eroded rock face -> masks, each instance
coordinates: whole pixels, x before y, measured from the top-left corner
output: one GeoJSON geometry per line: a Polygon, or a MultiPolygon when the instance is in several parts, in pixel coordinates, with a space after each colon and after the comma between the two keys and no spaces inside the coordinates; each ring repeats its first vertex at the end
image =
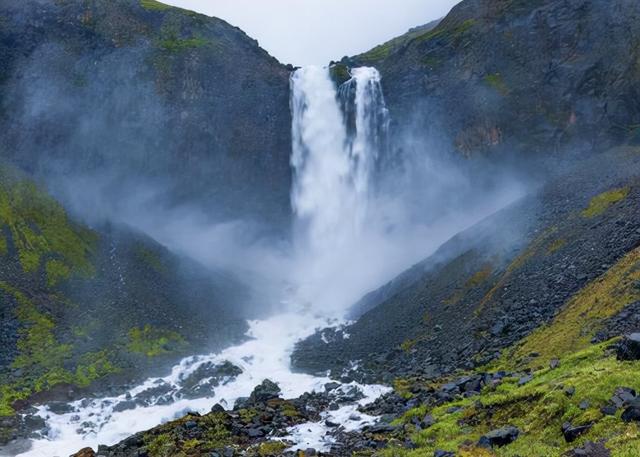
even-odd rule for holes
{"type": "Polygon", "coordinates": [[[246,217],[279,227],[289,218],[290,158],[289,68],[279,63],[240,30],[221,20],[172,7],[150,7],[139,0],[50,2],[29,0],[22,2],[3,2],[0,8],[3,24],[0,33],[0,54],[3,64],[0,73],[0,113],[2,154],[23,167],[55,182],[62,172],[71,185],[74,179],[82,180],[86,192],[111,194],[113,204],[145,188],[169,206],[187,203],[203,212],[205,217],[230,218],[246,217]],[[40,110],[43,99],[49,108],[40,110]]]}
{"type": "Polygon", "coordinates": [[[594,145],[605,146],[614,142],[637,138],[637,133],[617,127],[640,121],[640,106],[636,83],[640,70],[636,65],[640,35],[640,4],[623,0],[608,2],[547,0],[532,2],[506,2],[495,0],[467,0],[462,2],[434,29],[415,31],[352,59],[347,63],[375,65],[381,71],[387,101],[398,127],[405,126],[410,117],[418,131],[439,134],[450,148],[466,156],[500,152],[530,155],[545,154],[568,145],[577,145],[589,148],[594,145]]]}

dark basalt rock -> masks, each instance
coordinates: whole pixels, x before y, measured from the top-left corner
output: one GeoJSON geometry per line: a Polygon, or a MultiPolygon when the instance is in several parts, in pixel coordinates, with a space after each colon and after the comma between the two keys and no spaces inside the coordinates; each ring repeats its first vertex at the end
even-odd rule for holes
{"type": "Polygon", "coordinates": [[[583,425],[575,426],[569,423],[565,423],[562,427],[562,432],[566,442],[570,443],[576,440],[580,436],[588,431],[592,428],[593,424],[587,424],[583,425]]]}
{"type": "Polygon", "coordinates": [[[640,333],[634,333],[624,337],[617,345],[616,353],[618,360],[625,361],[631,361],[640,360],[640,333]]]}
{"type": "Polygon", "coordinates": [[[607,449],[603,443],[599,443],[587,442],[582,447],[571,450],[562,455],[565,457],[611,457],[611,452],[607,449]]]}
{"type": "Polygon", "coordinates": [[[518,438],[520,431],[518,428],[511,426],[507,426],[502,428],[492,431],[481,437],[479,441],[479,445],[489,447],[499,447],[507,445],[513,442],[518,438]]]}
{"type": "Polygon", "coordinates": [[[266,379],[253,390],[249,398],[249,402],[253,404],[265,402],[272,399],[280,397],[281,390],[277,384],[268,379],[266,379]]]}

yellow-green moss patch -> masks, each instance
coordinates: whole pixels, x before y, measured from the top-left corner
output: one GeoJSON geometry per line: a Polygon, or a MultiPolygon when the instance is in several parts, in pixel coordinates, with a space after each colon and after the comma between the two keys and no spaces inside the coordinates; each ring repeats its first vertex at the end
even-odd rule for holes
{"type": "Polygon", "coordinates": [[[582,216],[586,218],[592,218],[602,214],[612,205],[625,199],[631,190],[628,186],[624,188],[614,189],[600,194],[592,199],[586,209],[582,211],[582,216]]]}
{"type": "Polygon", "coordinates": [[[132,352],[146,355],[148,357],[153,357],[173,352],[179,349],[186,343],[182,336],[175,332],[156,328],[150,325],[146,325],[142,328],[134,328],[129,331],[129,341],[127,347],[132,352]]]}
{"type": "Polygon", "coordinates": [[[543,326],[524,339],[520,344],[505,355],[505,359],[512,363],[525,357],[533,351],[541,355],[530,363],[546,364],[553,358],[587,347],[595,334],[601,327],[604,321],[620,312],[627,306],[640,298],[640,291],[634,286],[640,278],[640,248],[637,248],[621,259],[605,274],[588,285],[573,297],[549,325],[543,326]]]}

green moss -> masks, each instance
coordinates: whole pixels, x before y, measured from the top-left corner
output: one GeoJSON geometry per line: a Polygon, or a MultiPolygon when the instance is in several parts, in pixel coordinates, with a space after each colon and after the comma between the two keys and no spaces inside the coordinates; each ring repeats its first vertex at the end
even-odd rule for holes
{"type": "Polygon", "coordinates": [[[505,83],[500,73],[495,73],[486,75],[483,79],[485,83],[502,95],[506,96],[511,92],[505,83]]]}
{"type": "Polygon", "coordinates": [[[282,455],[283,452],[287,447],[283,442],[279,441],[269,441],[260,444],[258,448],[258,453],[261,457],[265,457],[276,456],[282,455]]]}
{"type": "Polygon", "coordinates": [[[418,36],[413,40],[416,42],[422,42],[434,39],[443,39],[447,40],[454,39],[458,39],[472,29],[476,22],[474,19],[469,19],[453,27],[446,27],[445,24],[441,24],[432,30],[418,36]]]}
{"type": "Polygon", "coordinates": [[[603,193],[593,198],[590,202],[589,206],[582,212],[582,216],[586,218],[592,218],[602,214],[612,205],[625,199],[630,191],[630,187],[615,189],[603,193]]]}
{"type": "Polygon", "coordinates": [[[97,239],[96,234],[87,229],[83,229],[69,220],[63,208],[33,183],[18,177],[16,173],[5,167],[0,167],[0,226],[7,226],[13,242],[18,252],[18,257],[25,272],[35,272],[40,266],[43,258],[53,256],[66,265],[70,272],[90,277],[95,271],[91,261],[97,239]]]}
{"type": "Polygon", "coordinates": [[[339,86],[344,83],[351,79],[351,75],[347,66],[343,64],[340,63],[332,65],[329,69],[331,78],[337,86],[339,86]]]}
{"type": "Polygon", "coordinates": [[[244,408],[239,410],[239,414],[242,421],[246,424],[251,423],[253,420],[258,414],[257,410],[256,410],[252,408],[244,408]]]}
{"type": "Polygon", "coordinates": [[[634,286],[640,279],[640,248],[637,248],[621,259],[603,275],[588,285],[573,297],[555,318],[547,325],[540,328],[527,337],[517,346],[507,351],[503,357],[504,364],[513,366],[517,361],[526,359],[526,355],[536,351],[541,355],[529,363],[546,364],[552,359],[588,347],[591,340],[607,319],[617,314],[630,304],[640,299],[640,291],[634,286]]]}
{"type": "Polygon", "coordinates": [[[140,5],[144,8],[148,10],[155,11],[165,11],[173,8],[172,6],[159,2],[155,0],[140,0],[140,5]]]}
{"type": "Polygon", "coordinates": [[[405,399],[413,398],[413,394],[411,391],[412,387],[412,383],[409,379],[398,378],[393,381],[393,388],[396,393],[401,397],[405,399]]]}
{"type": "Polygon", "coordinates": [[[2,232],[0,232],[0,255],[4,256],[8,254],[8,249],[7,242],[6,238],[2,232]]]}
{"type": "Polygon", "coordinates": [[[119,370],[111,362],[106,351],[85,354],[80,357],[78,362],[74,364],[70,363],[74,349],[71,344],[59,342],[55,335],[56,326],[52,316],[40,311],[33,301],[21,292],[4,282],[0,282],[0,292],[12,297],[17,304],[15,314],[21,325],[17,344],[18,354],[12,363],[12,367],[24,371],[24,376],[4,385],[0,393],[0,415],[12,415],[14,411],[11,405],[17,400],[25,399],[34,393],[48,390],[60,384],[68,384],[80,387],[86,387],[96,380],[119,370]]]}
{"type": "Polygon", "coordinates": [[[630,449],[637,449],[640,439],[637,424],[624,424],[619,417],[603,417],[600,408],[607,404],[616,388],[623,386],[640,389],[640,364],[632,362],[619,362],[606,351],[611,341],[563,356],[557,369],[546,368],[535,372],[532,382],[521,386],[516,378],[508,378],[495,388],[486,387],[479,396],[460,400],[430,409],[423,405],[407,412],[398,422],[411,429],[413,418],[421,418],[428,413],[434,417],[436,424],[424,430],[409,431],[410,437],[419,447],[414,450],[391,448],[381,452],[385,456],[405,456],[416,457],[430,455],[438,448],[470,456],[493,455],[499,457],[521,457],[560,456],[569,449],[579,446],[586,441],[596,441],[605,440],[613,455],[627,456],[630,449]],[[475,442],[490,430],[512,424],[521,430],[521,435],[515,442],[507,446],[494,449],[492,454],[480,454],[480,450],[466,444],[475,442]],[[563,422],[570,422],[575,425],[593,424],[593,428],[574,443],[566,443],[561,431],[563,422]],[[569,397],[563,392],[566,386],[575,386],[575,396],[569,397]],[[585,411],[578,407],[586,399],[590,405],[585,411]],[[449,412],[452,406],[460,408],[453,413],[449,412]]]}
{"type": "Polygon", "coordinates": [[[203,38],[194,37],[192,38],[179,38],[175,37],[169,37],[164,39],[159,42],[159,47],[165,51],[169,53],[177,53],[192,49],[203,47],[209,44],[210,42],[203,38]]]}
{"type": "Polygon", "coordinates": [[[550,243],[547,249],[547,254],[550,255],[562,249],[567,243],[568,242],[564,239],[559,238],[550,243]]]}
{"type": "Polygon", "coordinates": [[[171,436],[167,434],[160,434],[150,440],[146,446],[147,451],[150,457],[172,457],[176,456],[178,450],[171,436]]]}
{"type": "Polygon", "coordinates": [[[153,357],[174,352],[181,348],[185,343],[184,339],[179,333],[160,329],[147,325],[142,328],[134,328],[129,331],[129,341],[127,346],[128,350],[132,352],[146,355],[148,357],[153,357]]]}
{"type": "Polygon", "coordinates": [[[49,260],[46,264],[47,283],[49,287],[54,287],[61,281],[65,280],[69,278],[71,272],[68,266],[64,263],[58,260],[49,260]]]}
{"type": "Polygon", "coordinates": [[[415,347],[418,342],[416,339],[407,339],[401,343],[400,348],[405,352],[411,352],[411,350],[415,347]]]}
{"type": "Polygon", "coordinates": [[[135,255],[139,261],[147,265],[157,272],[163,274],[167,273],[168,271],[167,265],[165,264],[159,254],[143,246],[138,246],[135,251],[135,255]]]}

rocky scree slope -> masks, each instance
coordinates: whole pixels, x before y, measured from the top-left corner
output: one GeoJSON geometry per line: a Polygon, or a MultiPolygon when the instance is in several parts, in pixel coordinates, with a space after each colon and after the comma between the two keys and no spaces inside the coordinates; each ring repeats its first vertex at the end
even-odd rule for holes
{"type": "Polygon", "coordinates": [[[153,0],[29,0],[20,2],[0,2],[0,114],[2,155],[30,172],[36,173],[62,188],[59,194],[72,199],[74,178],[84,179],[85,192],[105,200],[101,212],[122,199],[129,202],[131,194],[142,191],[152,194],[154,206],[188,204],[213,219],[250,218],[278,227],[289,219],[290,152],[289,69],[275,60],[240,30],[221,20],[164,5],[153,0]]]}
{"type": "Polygon", "coordinates": [[[408,130],[414,135],[440,139],[440,146],[464,155],[547,156],[574,146],[583,151],[603,150],[622,141],[639,141],[640,128],[640,93],[637,82],[640,77],[640,4],[624,0],[616,0],[609,2],[550,0],[465,0],[459,4],[434,28],[418,29],[358,56],[342,59],[342,66],[373,65],[381,71],[386,100],[392,114],[394,130],[399,137],[408,130]]]}
{"type": "MultiPolygon", "coordinates": [[[[637,249],[640,244],[639,194],[640,148],[622,147],[592,157],[541,188],[538,193],[528,196],[447,242],[435,254],[361,301],[363,313],[356,323],[339,332],[326,330],[299,344],[293,355],[294,364],[301,369],[319,372],[330,368],[337,377],[357,359],[363,371],[349,374],[389,382],[398,377],[417,375],[435,377],[461,368],[468,369],[483,365],[499,356],[501,351],[565,312],[571,317],[561,332],[564,339],[555,346],[543,339],[529,348],[533,353],[547,351],[547,359],[561,356],[568,347],[597,337],[606,339],[617,335],[608,331],[608,321],[640,298],[637,280],[637,249]],[[595,288],[600,296],[584,292],[595,288]],[[604,289],[596,288],[603,280],[604,289]],[[342,331],[351,335],[344,339],[342,331]]],[[[629,330],[639,323],[632,313],[628,319],[629,330]]]]}
{"type": "Polygon", "coordinates": [[[246,328],[240,305],[248,300],[246,288],[231,276],[207,270],[189,260],[178,257],[146,236],[121,226],[106,226],[96,230],[74,221],[56,201],[26,176],[4,165],[0,171],[0,345],[3,349],[0,358],[0,444],[30,432],[23,418],[15,416],[16,411],[27,412],[29,405],[52,400],[68,401],[90,392],[105,392],[114,386],[130,383],[167,366],[183,355],[215,349],[241,338],[246,328]]]}

